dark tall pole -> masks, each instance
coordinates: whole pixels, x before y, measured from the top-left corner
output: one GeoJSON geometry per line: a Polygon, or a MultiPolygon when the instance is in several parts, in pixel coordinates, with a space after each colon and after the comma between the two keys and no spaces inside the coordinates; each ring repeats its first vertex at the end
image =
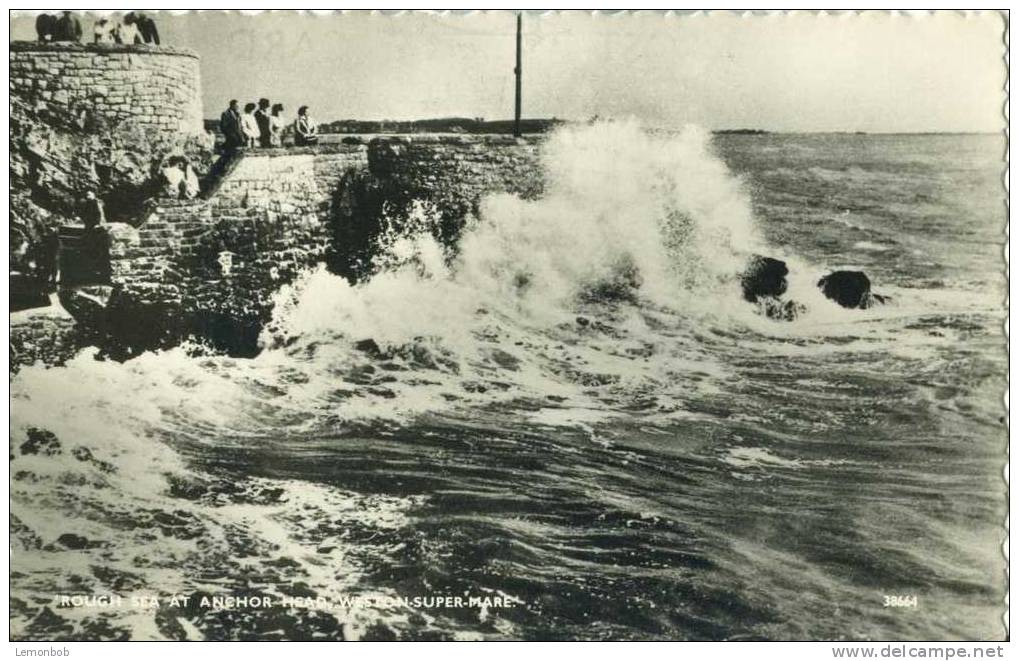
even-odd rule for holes
{"type": "Polygon", "coordinates": [[[517,21],[516,44],[516,66],[514,71],[516,79],[515,84],[515,112],[514,135],[520,138],[521,134],[521,126],[520,128],[521,116],[522,76],[522,13],[518,13],[517,21]]]}

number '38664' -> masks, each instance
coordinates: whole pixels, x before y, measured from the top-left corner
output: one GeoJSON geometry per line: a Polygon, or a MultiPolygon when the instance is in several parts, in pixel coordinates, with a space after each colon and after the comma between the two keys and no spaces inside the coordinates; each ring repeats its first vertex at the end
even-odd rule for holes
{"type": "Polygon", "coordinates": [[[883,607],[902,608],[914,608],[918,607],[918,597],[915,595],[884,595],[883,607]]]}

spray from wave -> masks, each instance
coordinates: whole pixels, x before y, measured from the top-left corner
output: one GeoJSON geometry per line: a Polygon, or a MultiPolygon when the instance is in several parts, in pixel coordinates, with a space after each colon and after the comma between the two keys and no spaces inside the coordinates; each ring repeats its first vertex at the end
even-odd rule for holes
{"type": "Polygon", "coordinates": [[[533,321],[559,322],[581,302],[619,298],[644,300],[657,305],[678,307],[700,298],[735,298],[734,279],[750,255],[764,245],[755,227],[749,202],[739,183],[711,151],[708,133],[694,126],[669,136],[650,134],[633,120],[562,129],[551,136],[542,149],[546,192],[540,200],[526,201],[507,194],[489,195],[481,204],[480,217],[469,222],[454,256],[450,257],[435,238],[436,211],[419,204],[397,230],[384,232],[377,248],[377,274],[369,281],[354,287],[319,271],[280,292],[273,331],[287,335],[332,331],[355,337],[371,337],[378,343],[398,345],[423,336],[444,337],[454,343],[459,329],[471,328],[479,310],[525,315],[533,321]]]}

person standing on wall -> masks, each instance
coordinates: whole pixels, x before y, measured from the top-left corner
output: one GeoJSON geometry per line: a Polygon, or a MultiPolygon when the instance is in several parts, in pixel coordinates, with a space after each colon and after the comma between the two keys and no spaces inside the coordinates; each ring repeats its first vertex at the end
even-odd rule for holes
{"type": "Polygon", "coordinates": [[[114,43],[118,25],[116,21],[111,20],[106,17],[101,17],[95,21],[93,31],[94,43],[114,43]]]}
{"type": "Polygon", "coordinates": [[[36,18],[35,25],[38,41],[41,42],[52,41],[54,38],[58,18],[52,14],[41,13],[36,18]]]}
{"type": "Polygon", "coordinates": [[[245,138],[245,146],[254,148],[260,136],[260,131],[255,111],[256,107],[256,103],[249,103],[245,105],[244,112],[241,118],[241,125],[245,138]]]}
{"type": "Polygon", "coordinates": [[[29,250],[36,267],[36,277],[43,288],[49,290],[57,284],[59,240],[58,233],[54,227],[44,230],[39,240],[29,250]]]}
{"type": "Polygon", "coordinates": [[[232,99],[229,103],[228,109],[221,114],[220,123],[220,130],[224,136],[225,142],[225,151],[232,151],[246,144],[246,137],[242,125],[242,121],[237,99],[232,99]]]}
{"type": "Polygon", "coordinates": [[[159,37],[155,22],[152,18],[140,12],[136,12],[136,23],[138,27],[142,41],[146,44],[160,45],[159,37]]]}
{"type": "Polygon", "coordinates": [[[142,43],[135,14],[132,12],[125,15],[115,34],[115,39],[117,43],[126,44],[131,44],[142,43]]]}
{"type": "Polygon", "coordinates": [[[301,106],[298,110],[298,115],[294,125],[295,141],[295,145],[299,146],[314,145],[318,143],[317,129],[317,125],[308,113],[308,106],[301,106]]]}
{"type": "Polygon", "coordinates": [[[105,214],[103,204],[97,197],[94,191],[89,190],[86,194],[86,198],[80,209],[80,216],[86,230],[92,230],[104,224],[105,224],[105,214]]]}
{"type": "Polygon", "coordinates": [[[61,17],[57,19],[54,28],[52,39],[54,41],[63,41],[80,42],[82,35],[82,29],[80,21],[71,11],[63,11],[61,17]]]}
{"type": "Polygon", "coordinates": [[[271,121],[269,113],[270,107],[270,101],[266,98],[261,98],[258,103],[258,109],[255,113],[255,117],[259,131],[259,144],[263,147],[271,147],[271,121]]]}

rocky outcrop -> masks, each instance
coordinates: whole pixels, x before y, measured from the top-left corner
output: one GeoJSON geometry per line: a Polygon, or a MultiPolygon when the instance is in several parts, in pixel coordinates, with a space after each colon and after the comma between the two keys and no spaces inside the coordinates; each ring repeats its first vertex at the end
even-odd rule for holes
{"type": "Polygon", "coordinates": [[[843,307],[853,309],[866,309],[874,305],[887,302],[890,298],[871,292],[871,283],[867,275],[861,271],[854,271],[842,270],[833,272],[821,278],[817,284],[825,296],[843,307]]]}
{"type": "Polygon", "coordinates": [[[193,54],[170,48],[153,49],[137,46],[11,42],[10,49],[10,220],[12,269],[26,276],[25,284],[49,283],[46,272],[52,261],[45,249],[60,227],[74,222],[82,210],[85,193],[91,191],[104,203],[107,220],[138,224],[145,216],[145,201],[159,191],[159,165],[172,155],[180,155],[202,172],[212,160],[211,137],[203,133],[197,58],[193,54]]]}
{"type": "Polygon", "coordinates": [[[806,310],[805,306],[795,301],[781,299],[788,287],[787,276],[789,271],[785,262],[774,258],[758,255],[752,255],[746,268],[739,276],[743,297],[747,301],[756,304],[760,312],[769,318],[785,321],[792,321],[806,310]]]}
{"type": "Polygon", "coordinates": [[[170,134],[131,122],[98,124],[89,130],[64,124],[41,109],[30,106],[16,97],[11,99],[10,155],[12,232],[22,237],[31,245],[38,242],[61,226],[74,222],[81,212],[85,193],[91,191],[103,202],[107,220],[137,224],[144,218],[146,201],[159,193],[161,180],[159,166],[172,154],[178,154],[204,170],[212,162],[211,139],[205,136],[170,134]]]}
{"type": "Polygon", "coordinates": [[[759,255],[752,255],[745,270],[739,275],[744,299],[752,303],[763,297],[777,298],[784,294],[788,286],[786,278],[789,272],[787,265],[784,261],[759,255]]]}
{"type": "Polygon", "coordinates": [[[784,300],[776,298],[767,297],[763,297],[757,300],[758,308],[766,317],[777,320],[784,321],[793,321],[803,314],[807,309],[805,305],[792,300],[784,300]]]}

